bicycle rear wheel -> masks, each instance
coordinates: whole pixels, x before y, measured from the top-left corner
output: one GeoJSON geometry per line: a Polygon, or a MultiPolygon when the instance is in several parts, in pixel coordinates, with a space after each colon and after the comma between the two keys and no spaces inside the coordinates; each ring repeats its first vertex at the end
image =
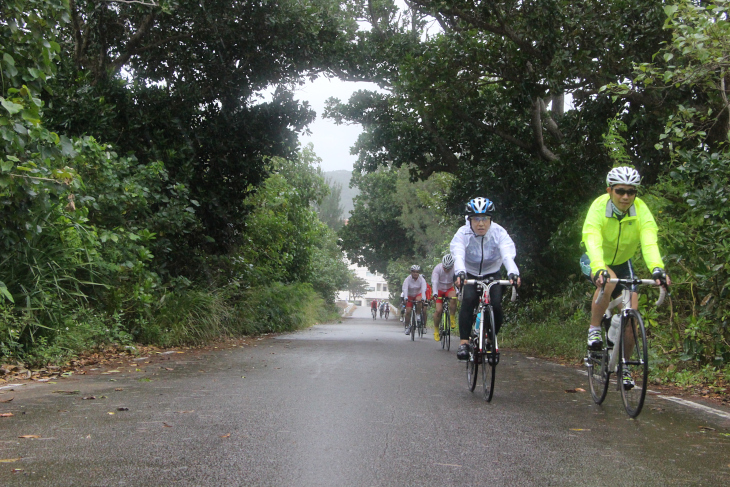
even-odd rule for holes
{"type": "Polygon", "coordinates": [[[606,345],[608,343],[606,331],[610,325],[610,322],[601,324],[601,330],[603,349],[599,351],[588,349],[585,362],[588,369],[588,377],[591,394],[593,399],[596,404],[601,404],[605,399],[608,390],[610,375],[608,371],[608,365],[610,354],[609,350],[606,345]]]}
{"type": "Polygon", "coordinates": [[[626,316],[622,317],[622,328],[620,340],[619,372],[616,381],[622,382],[625,370],[630,376],[635,384],[631,387],[624,384],[620,389],[625,409],[630,417],[635,418],[640,414],[645,399],[648,375],[648,357],[647,340],[643,321],[637,310],[629,309],[626,316]],[[632,339],[634,343],[633,350],[629,351],[632,339]]]}
{"type": "Polygon", "coordinates": [[[591,394],[595,403],[600,405],[605,399],[609,384],[609,375],[607,370],[608,364],[608,352],[605,348],[601,351],[589,351],[586,359],[588,371],[588,377],[591,394]]]}
{"type": "Polygon", "coordinates": [[[484,308],[482,315],[488,314],[490,324],[488,329],[483,322],[482,326],[482,330],[490,330],[489,335],[484,337],[486,355],[482,365],[482,376],[484,397],[485,401],[490,402],[493,397],[495,382],[497,359],[496,351],[494,347],[494,338],[496,333],[493,310],[490,304],[484,308]],[[486,341],[489,336],[490,340],[486,341]]]}

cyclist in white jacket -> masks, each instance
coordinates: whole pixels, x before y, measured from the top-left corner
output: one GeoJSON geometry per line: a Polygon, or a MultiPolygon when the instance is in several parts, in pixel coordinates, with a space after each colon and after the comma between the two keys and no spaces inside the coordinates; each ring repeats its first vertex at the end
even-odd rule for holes
{"type": "Polygon", "coordinates": [[[410,334],[410,315],[412,311],[414,302],[416,305],[417,319],[420,320],[421,310],[421,301],[426,297],[426,280],[420,275],[421,269],[419,265],[414,265],[410,268],[411,274],[404,280],[402,288],[403,294],[406,300],[406,317],[405,321],[406,325],[405,330],[406,335],[410,334]]]}
{"type": "MultiPolygon", "coordinates": [[[[467,223],[458,230],[451,241],[450,250],[455,260],[454,271],[456,287],[461,287],[465,279],[483,279],[491,277],[499,280],[502,264],[506,268],[510,281],[520,285],[519,271],[514,261],[516,251],[514,243],[504,228],[491,221],[496,206],[488,199],[479,197],[469,201],[466,206],[467,223]]],[[[460,345],[456,355],[459,360],[466,360],[469,355],[468,339],[471,331],[473,312],[479,301],[476,285],[463,286],[462,306],[459,316],[460,345]]],[[[491,286],[490,299],[493,307],[496,332],[500,329],[503,319],[501,303],[502,299],[502,286],[491,286]]]]}

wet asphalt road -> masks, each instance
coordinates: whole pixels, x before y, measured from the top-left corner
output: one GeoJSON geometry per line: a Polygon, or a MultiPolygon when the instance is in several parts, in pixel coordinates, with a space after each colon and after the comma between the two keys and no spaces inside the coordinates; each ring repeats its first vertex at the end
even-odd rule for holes
{"type": "Polygon", "coordinates": [[[204,355],[172,354],[166,364],[140,362],[140,372],[120,365],[120,373],[59,380],[56,384],[34,384],[0,395],[0,401],[14,397],[11,403],[0,403],[0,412],[14,412],[14,417],[0,419],[0,485],[68,486],[153,485],[209,486],[230,485],[303,486],[587,485],[728,485],[730,477],[730,420],[650,396],[638,421],[627,419],[618,392],[611,390],[604,406],[594,406],[588,392],[566,393],[566,389],[588,388],[586,377],[573,370],[505,350],[497,370],[496,393],[491,404],[483,402],[480,384],[473,394],[467,391],[464,365],[455,359],[455,339],[450,352],[443,351],[430,335],[411,343],[397,320],[373,321],[365,308],[341,324],[317,326],[301,332],[251,341],[249,345],[204,355]],[[74,396],[52,392],[59,390],[79,390],[74,396]],[[40,435],[38,439],[20,439],[20,435],[40,435]]]}

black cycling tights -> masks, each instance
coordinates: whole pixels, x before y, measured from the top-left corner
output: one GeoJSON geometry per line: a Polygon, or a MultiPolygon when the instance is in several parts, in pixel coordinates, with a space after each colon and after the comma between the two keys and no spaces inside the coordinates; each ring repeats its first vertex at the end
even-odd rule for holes
{"type": "MultiPolygon", "coordinates": [[[[459,318],[459,327],[460,339],[465,340],[469,340],[473,319],[473,312],[479,302],[480,294],[477,293],[477,286],[475,285],[465,285],[462,290],[463,296],[459,318]]],[[[490,291],[490,301],[493,307],[495,322],[495,329],[498,334],[503,321],[502,302],[502,286],[498,285],[493,285],[490,291]]],[[[501,275],[499,271],[485,276],[485,280],[491,277],[495,279],[500,279],[501,275]]],[[[473,279],[476,277],[467,273],[467,279],[473,279]]]]}

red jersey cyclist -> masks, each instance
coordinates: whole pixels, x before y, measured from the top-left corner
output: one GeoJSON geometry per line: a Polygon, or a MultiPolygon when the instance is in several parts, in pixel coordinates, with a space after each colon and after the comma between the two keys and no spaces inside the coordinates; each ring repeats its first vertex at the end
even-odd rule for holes
{"type": "MultiPolygon", "coordinates": [[[[436,301],[434,315],[434,337],[435,341],[440,341],[439,329],[443,308],[443,297],[454,297],[456,293],[453,283],[454,281],[454,258],[450,253],[443,256],[441,263],[435,266],[431,276],[433,289],[436,293],[436,301]]],[[[455,322],[454,317],[456,310],[456,300],[449,300],[449,312],[451,316],[451,327],[455,329],[455,322]]]]}
{"type": "Polygon", "coordinates": [[[425,298],[427,286],[426,281],[420,273],[421,269],[419,265],[413,265],[410,269],[410,275],[404,280],[402,288],[403,294],[406,300],[406,317],[405,321],[406,325],[405,332],[406,335],[410,334],[410,315],[412,311],[414,302],[416,304],[417,320],[420,320],[422,301],[425,298]]]}

